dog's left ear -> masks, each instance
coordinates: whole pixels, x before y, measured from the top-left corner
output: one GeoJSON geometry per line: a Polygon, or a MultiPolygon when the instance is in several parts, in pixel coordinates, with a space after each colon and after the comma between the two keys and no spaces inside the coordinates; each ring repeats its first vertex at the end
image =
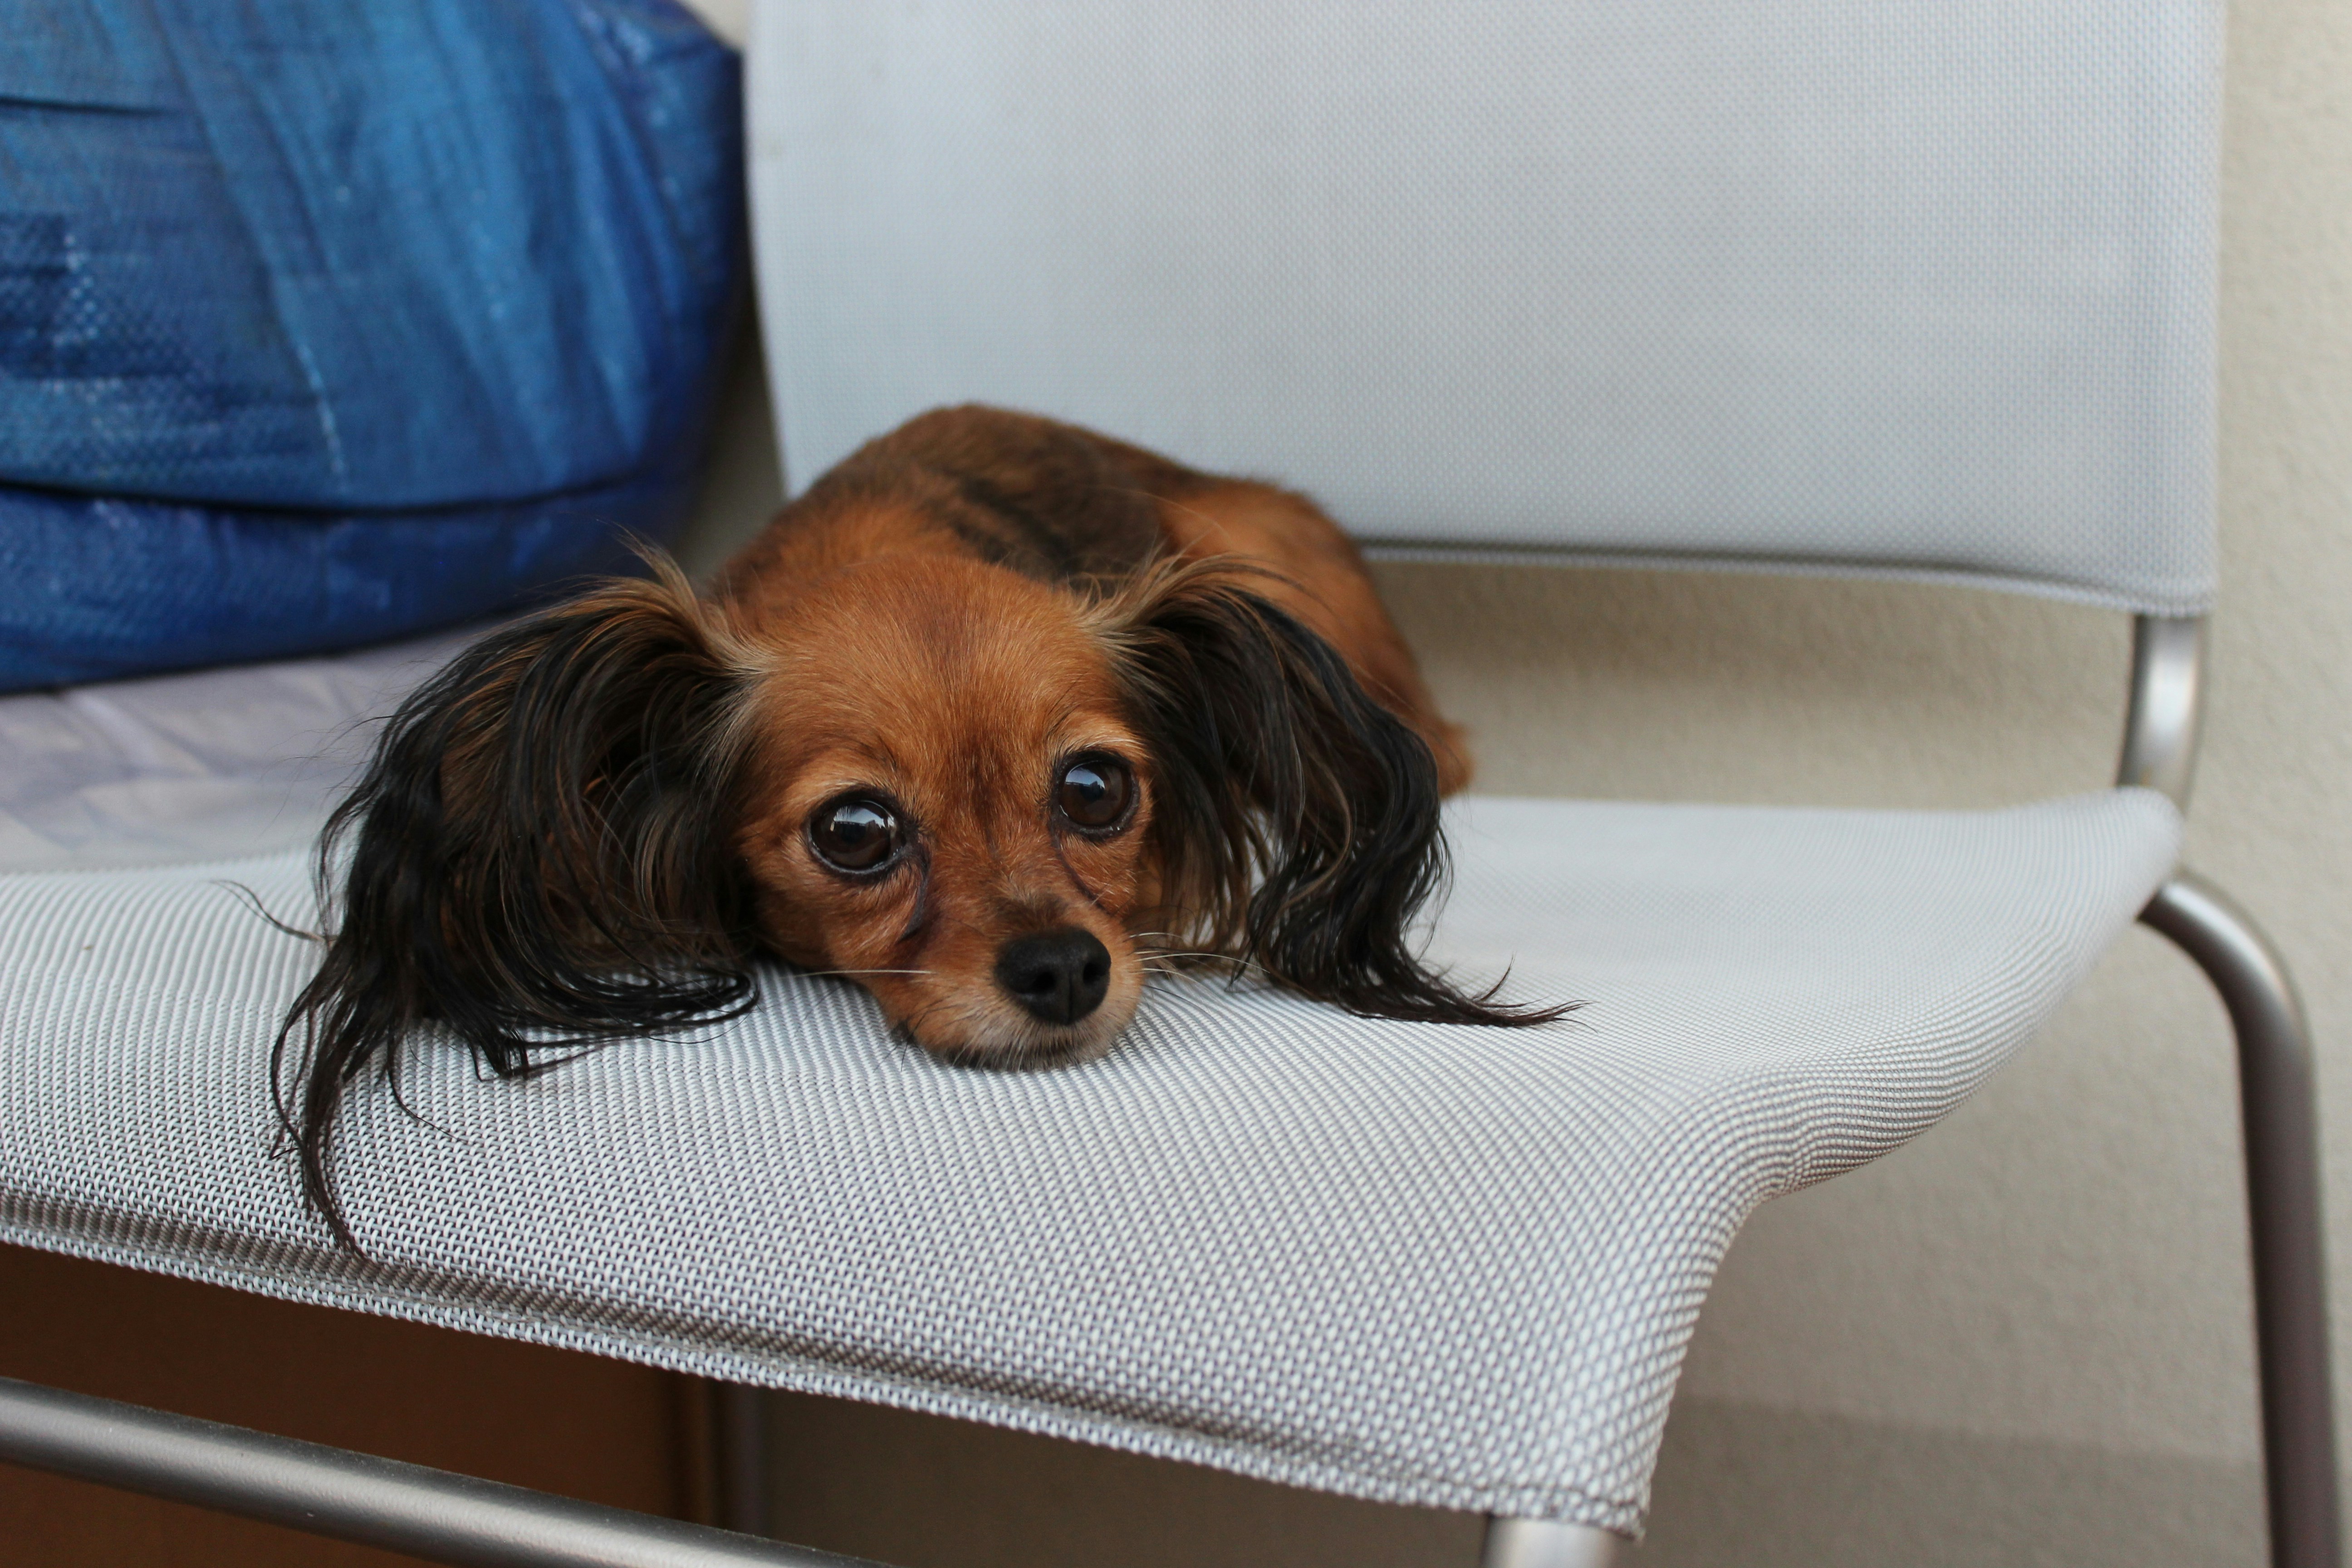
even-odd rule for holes
{"type": "Polygon", "coordinates": [[[1134,715],[1152,752],[1153,829],[1161,862],[1163,908],[1192,921],[1183,937],[1255,966],[1291,989],[1363,1016],[1449,1023],[1525,1024],[1557,1017],[1559,1010],[1522,1010],[1463,992],[1422,964],[1408,942],[1410,924],[1446,876],[1436,763],[1423,738],[1367,694],[1343,658],[1326,641],[1255,590],[1266,574],[1244,563],[1163,562],[1101,607],[1102,626],[1134,715]]]}
{"type": "Polygon", "coordinates": [[[352,1239],[331,1185],[330,1157],[341,1098],[363,1075],[380,1071],[394,1083],[408,1035],[437,1019],[499,1076],[520,1076],[584,1040],[642,1036],[743,1010],[754,1000],[747,889],[730,838],[745,709],[756,675],[724,619],[704,610],[676,567],[656,557],[653,580],[620,580],[489,633],[410,696],[383,731],[368,769],[330,821],[320,859],[322,900],[339,919],[317,973],[292,1005],[278,1038],[272,1073],[307,1195],[346,1243],[352,1239]]]}

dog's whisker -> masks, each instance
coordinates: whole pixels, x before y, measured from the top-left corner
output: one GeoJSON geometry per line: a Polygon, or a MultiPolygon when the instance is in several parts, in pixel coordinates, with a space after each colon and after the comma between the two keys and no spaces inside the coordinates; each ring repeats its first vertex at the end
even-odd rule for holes
{"type": "Polygon", "coordinates": [[[274,915],[252,889],[242,883],[226,879],[215,879],[214,885],[226,889],[263,921],[283,934],[317,943],[324,943],[328,939],[323,933],[298,927],[274,915]]]}
{"type": "Polygon", "coordinates": [[[1175,959],[1224,963],[1244,970],[1255,971],[1271,980],[1277,978],[1263,964],[1230,954],[1207,951],[1138,950],[1140,956],[1161,960],[1175,959]]]}

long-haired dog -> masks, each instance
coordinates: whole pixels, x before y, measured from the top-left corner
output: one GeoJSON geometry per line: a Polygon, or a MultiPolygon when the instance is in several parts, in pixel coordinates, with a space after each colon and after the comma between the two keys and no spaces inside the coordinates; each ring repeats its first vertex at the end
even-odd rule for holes
{"type": "Polygon", "coordinates": [[[760,954],[860,982],[913,1042],[955,1062],[1014,1067],[1076,1059],[1104,1050],[1130,1018],[1152,966],[1219,960],[1361,1016],[1470,1024],[1524,1024],[1557,1015],[1464,993],[1417,960],[1408,929],[1444,874],[1438,799],[1466,783],[1470,766],[1345,535],[1308,500],[1261,483],[1214,477],[1073,426],[983,407],[937,410],[865,447],[816,481],[698,595],[667,562],[492,632],[413,694],[386,725],[365,774],[331,820],[320,870],[341,921],[279,1037],[274,1069],[307,1195],[349,1244],[329,1175],[338,1104],[362,1073],[395,1074],[403,1040],[437,1020],[502,1077],[529,1072],[562,1044],[643,1035],[737,1014],[753,1003],[760,954]]]}

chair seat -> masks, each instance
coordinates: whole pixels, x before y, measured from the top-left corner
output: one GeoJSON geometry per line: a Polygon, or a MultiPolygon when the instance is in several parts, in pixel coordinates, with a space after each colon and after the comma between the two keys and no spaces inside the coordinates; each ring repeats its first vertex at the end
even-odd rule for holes
{"type": "Polygon", "coordinates": [[[314,911],[299,850],[204,863],[0,875],[0,1238],[255,1290],[609,1354],[728,1379],[867,1399],[1060,1435],[1372,1499],[1639,1530],[1673,1382],[1713,1269],[1755,1204],[1882,1153],[1948,1112],[2032,1032],[2172,868],[2179,825],[2162,796],[2120,790],[1991,813],[1839,812],[1476,799],[1453,810],[1457,879],[1434,949],[1472,975],[1510,971],[1507,995],[1586,1002],[1569,1021],[1517,1031],[1363,1021],[1274,993],[1205,980],[1155,981],[1134,1026],[1105,1060],[1051,1072],[999,1073],[943,1067],[889,1037],[873,1003],[853,985],[772,968],[752,1016],[682,1039],[613,1045],[529,1082],[484,1081],[448,1041],[422,1041],[402,1084],[412,1119],[375,1085],[349,1110],[341,1178],[366,1262],[335,1250],[272,1148],[268,1042],[316,952],[255,917],[230,883],[299,926],[314,911]]]}

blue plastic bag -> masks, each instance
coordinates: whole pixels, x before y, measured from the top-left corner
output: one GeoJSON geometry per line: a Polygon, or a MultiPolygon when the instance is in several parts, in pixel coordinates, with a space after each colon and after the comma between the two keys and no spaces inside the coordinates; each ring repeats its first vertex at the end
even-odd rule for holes
{"type": "Polygon", "coordinates": [[[739,58],[670,0],[39,0],[0,3],[0,689],[348,646],[480,616],[625,559],[621,533],[663,538],[683,514],[744,279],[739,58]]]}

